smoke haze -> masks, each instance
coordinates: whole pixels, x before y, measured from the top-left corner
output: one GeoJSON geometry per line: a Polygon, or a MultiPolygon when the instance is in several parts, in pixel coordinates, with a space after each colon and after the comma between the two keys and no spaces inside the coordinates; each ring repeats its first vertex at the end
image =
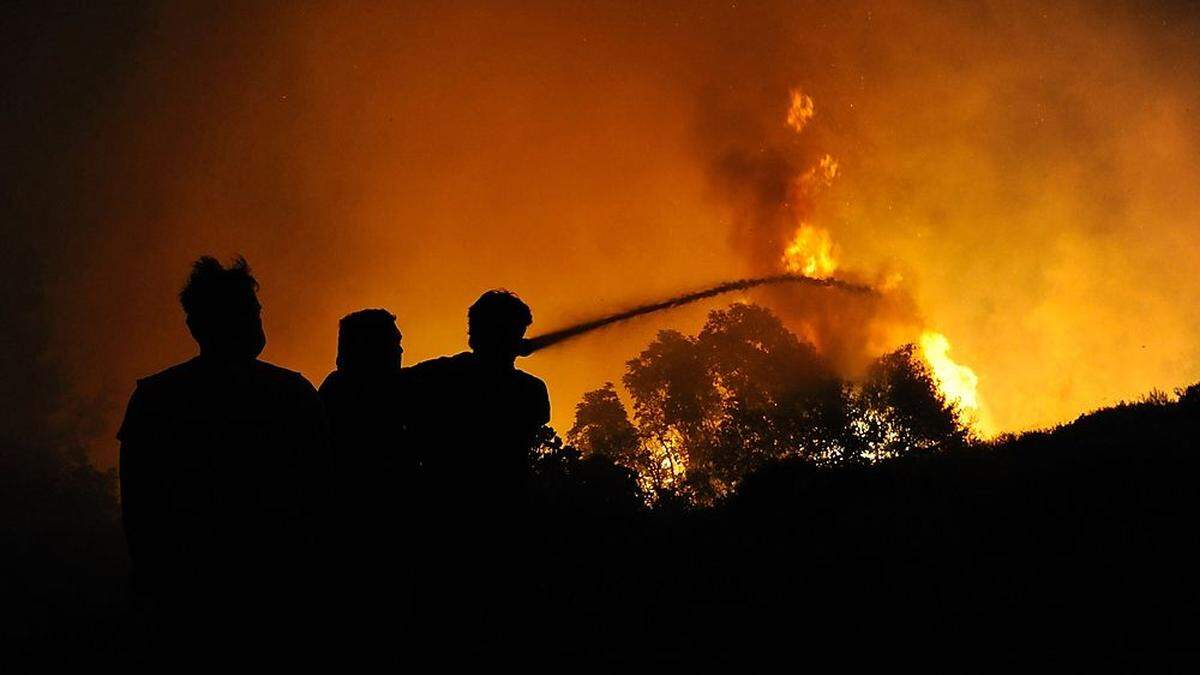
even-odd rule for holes
{"type": "MultiPolygon", "coordinates": [[[[786,238],[802,218],[830,232],[850,280],[871,283],[899,274],[904,280],[888,303],[862,304],[786,287],[747,292],[746,298],[768,304],[849,370],[931,326],[951,338],[954,358],[974,369],[997,429],[1012,431],[1056,423],[1105,403],[1198,380],[1200,225],[1197,18],[1182,6],[1013,3],[651,3],[581,5],[436,3],[348,7],[338,3],[247,3],[219,13],[208,3],[166,3],[130,9],[13,8],[5,29],[5,176],[5,399],[13,428],[51,417],[85,437],[100,465],[115,461],[113,434],[134,380],[194,353],[175,296],[195,256],[245,254],[262,284],[268,360],[300,370],[316,383],[333,367],[338,317],[359,308],[385,306],[399,316],[408,362],[466,349],[465,309],[484,289],[509,287],[534,307],[534,335],[708,282],[777,273],[786,238]],[[794,181],[829,154],[838,163],[837,177],[811,193],[797,194],[794,181]],[[813,112],[799,133],[787,124],[792,89],[812,98],[813,112]]],[[[613,379],[660,327],[694,331],[720,297],[574,341],[520,362],[550,384],[556,428],[567,429],[581,392],[613,379]]]]}

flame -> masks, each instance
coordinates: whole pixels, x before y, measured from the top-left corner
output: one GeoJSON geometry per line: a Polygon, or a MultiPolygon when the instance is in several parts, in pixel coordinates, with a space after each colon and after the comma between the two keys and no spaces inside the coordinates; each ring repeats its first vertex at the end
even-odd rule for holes
{"type": "MultiPolygon", "coordinates": [[[[945,400],[956,408],[961,422],[982,436],[991,434],[991,424],[978,393],[978,376],[970,367],[956,362],[948,354],[951,348],[948,338],[940,332],[924,329],[917,341],[923,360],[929,365],[935,385],[945,400]]],[[[839,252],[827,230],[802,221],[783,251],[782,261],[787,271],[821,279],[832,277],[839,268],[839,252]]],[[[831,154],[824,154],[815,165],[798,176],[792,189],[809,200],[822,189],[830,186],[839,174],[839,164],[831,154]]],[[[814,100],[797,89],[792,89],[786,124],[797,133],[801,132],[815,114],[814,100]]],[[[882,274],[876,288],[883,292],[892,292],[899,288],[905,279],[899,271],[882,274]]],[[[806,339],[819,346],[815,335],[805,335],[806,339]]]]}
{"type": "Polygon", "coordinates": [[[792,89],[790,93],[791,100],[786,119],[786,124],[799,134],[815,114],[815,105],[813,99],[797,89],[792,89]]]}
{"type": "Polygon", "coordinates": [[[828,231],[807,223],[802,223],[785,249],[782,259],[787,271],[821,279],[830,277],[838,268],[838,262],[836,258],[836,250],[828,231]]]}
{"type": "Polygon", "coordinates": [[[811,168],[800,177],[800,189],[805,192],[811,193],[817,189],[831,186],[839,171],[839,162],[831,155],[827,153],[822,156],[817,165],[811,168]]]}
{"type": "Polygon", "coordinates": [[[957,406],[961,413],[977,413],[981,407],[977,389],[979,378],[970,367],[955,362],[948,354],[951,346],[947,337],[939,332],[927,330],[923,332],[919,339],[922,356],[929,366],[938,389],[948,402],[957,406]]]}

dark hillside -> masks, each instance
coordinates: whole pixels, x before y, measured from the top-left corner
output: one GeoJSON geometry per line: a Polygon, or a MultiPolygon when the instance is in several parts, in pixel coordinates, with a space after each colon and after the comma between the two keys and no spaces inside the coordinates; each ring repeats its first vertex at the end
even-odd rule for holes
{"type": "MultiPolygon", "coordinates": [[[[529,552],[530,600],[512,626],[542,625],[535,633],[508,627],[499,631],[507,641],[544,641],[543,648],[619,656],[647,652],[671,658],[732,651],[744,633],[855,639],[873,630],[891,638],[965,636],[1000,644],[1017,632],[1049,639],[1064,629],[1093,631],[1134,644],[1175,643],[1190,636],[1200,604],[1198,561],[1200,389],[1193,387],[1175,400],[1160,396],[1097,411],[1055,429],[948,451],[913,455],[869,465],[818,466],[803,458],[770,463],[747,477],[733,496],[714,508],[697,508],[665,500],[649,511],[639,506],[633,474],[595,457],[583,459],[562,445],[538,467],[542,486],[534,529],[541,534],[529,552]]],[[[63,455],[33,471],[33,461],[5,462],[4,537],[9,635],[34,645],[117,653],[137,641],[124,596],[124,560],[111,479],[63,455]]]]}

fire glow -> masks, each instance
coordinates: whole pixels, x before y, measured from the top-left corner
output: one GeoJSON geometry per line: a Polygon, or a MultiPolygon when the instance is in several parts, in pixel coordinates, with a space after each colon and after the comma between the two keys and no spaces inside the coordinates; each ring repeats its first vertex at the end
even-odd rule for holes
{"type": "MultiPolygon", "coordinates": [[[[946,354],[978,375],[977,393],[997,432],[1020,432],[1069,421],[1086,410],[1200,380],[1197,340],[1200,249],[1200,134],[1194,24],[1163,20],[1160,10],[1121,11],[1119,20],[1074,5],[1020,2],[947,10],[944,3],[672,3],[498,4],[470,11],[456,3],[256,3],[242,12],[218,14],[194,3],[163,3],[151,30],[129,39],[124,67],[93,69],[94,106],[47,105],[80,117],[70,132],[21,137],[22,156],[40,159],[18,192],[15,251],[40,272],[9,266],[37,309],[38,328],[25,336],[39,355],[12,382],[35,379],[45,391],[64,391],[59,411],[101,467],[115,464],[117,427],[133,381],[193,352],[173,297],[188,263],[201,253],[247,256],[263,286],[268,360],[320,381],[334,364],[337,320],[355,309],[383,306],[399,316],[408,363],[467,349],[463,312],[488,287],[512,288],[535,309],[532,333],[725,279],[769,277],[789,269],[784,253],[805,223],[796,265],[822,267],[819,243],[828,235],[832,277],[873,286],[882,297],[871,299],[792,285],[755,288],[744,298],[772,309],[793,333],[815,344],[843,377],[852,378],[878,357],[935,330],[949,337],[946,354]]],[[[694,332],[720,298],[536,354],[525,367],[548,383],[555,429],[570,428],[576,401],[600,382],[620,379],[626,361],[665,327],[694,332]]],[[[46,41],[34,62],[58,62],[56,41],[46,41]]]]}
{"type": "Polygon", "coordinates": [[[981,428],[982,424],[977,416],[981,411],[980,399],[977,389],[979,378],[970,367],[955,362],[948,354],[951,348],[950,342],[946,336],[936,331],[924,331],[918,341],[922,357],[929,366],[935,382],[944,398],[958,409],[960,415],[972,424],[977,433],[990,435],[990,429],[981,428]]]}
{"type": "Polygon", "coordinates": [[[783,260],[785,268],[790,272],[821,279],[829,278],[837,271],[838,265],[832,240],[828,232],[806,223],[800,226],[784,251],[783,260]]]}
{"type": "MultiPolygon", "coordinates": [[[[926,328],[916,341],[921,357],[927,364],[935,384],[944,400],[954,408],[964,423],[980,436],[989,436],[993,433],[986,421],[978,389],[979,377],[970,367],[956,362],[948,355],[952,344],[944,334],[926,328]]],[[[801,222],[784,248],[781,261],[786,271],[819,279],[830,279],[840,268],[840,253],[829,231],[808,222],[801,222]]],[[[830,154],[824,154],[817,165],[804,172],[796,182],[798,196],[810,199],[832,184],[838,173],[839,164],[830,154]]],[[[785,124],[796,133],[800,134],[816,113],[814,99],[797,89],[792,89],[785,124]]],[[[884,277],[884,281],[878,290],[882,292],[895,292],[902,282],[902,276],[893,273],[884,277]]]]}
{"type": "MultiPolygon", "coordinates": [[[[947,402],[955,407],[961,419],[979,435],[986,436],[993,434],[982,418],[982,407],[978,391],[979,377],[970,367],[956,362],[948,355],[952,345],[944,334],[931,330],[924,330],[917,341],[922,359],[927,363],[938,390],[947,402]]],[[[787,271],[821,279],[830,278],[839,268],[835,247],[829,232],[809,224],[802,224],[785,249],[782,260],[787,271]]],[[[896,276],[889,276],[880,290],[885,292],[899,283],[896,276]]]]}

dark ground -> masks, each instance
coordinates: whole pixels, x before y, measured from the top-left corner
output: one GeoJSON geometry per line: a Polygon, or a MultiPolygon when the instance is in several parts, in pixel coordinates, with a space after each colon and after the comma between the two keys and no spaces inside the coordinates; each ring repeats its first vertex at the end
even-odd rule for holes
{"type": "MultiPolygon", "coordinates": [[[[695,660],[734,658],[743,651],[899,641],[910,646],[966,640],[1000,649],[1080,639],[1110,647],[1192,647],[1199,624],[1197,568],[1200,401],[1194,388],[1177,402],[1152,400],[1098,411],[1062,427],[956,451],[891,461],[868,467],[823,469],[798,461],[770,465],[747,478],[736,496],[718,508],[639,510],[588,482],[546,491],[525,552],[521,609],[484,621],[485,650],[536,656],[575,654],[619,658],[637,655],[695,660]]],[[[34,466],[31,453],[10,452],[4,469],[5,635],[28,654],[51,660],[89,655],[133,660],[139,655],[141,633],[126,596],[127,563],[109,477],[65,458],[34,466]]],[[[339,615],[330,622],[329,636],[344,635],[358,625],[372,625],[381,652],[405,643],[406,630],[379,630],[390,619],[339,615]]],[[[461,651],[481,642],[461,632],[453,636],[461,651]]]]}

